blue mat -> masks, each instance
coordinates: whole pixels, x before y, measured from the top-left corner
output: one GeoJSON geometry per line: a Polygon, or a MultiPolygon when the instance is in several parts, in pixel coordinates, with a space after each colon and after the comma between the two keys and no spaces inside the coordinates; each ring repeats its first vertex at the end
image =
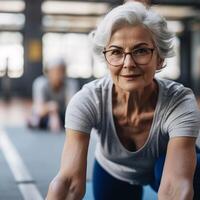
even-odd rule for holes
{"type": "MultiPolygon", "coordinates": [[[[155,192],[150,188],[152,187],[146,186],[144,187],[143,200],[157,200],[157,196],[155,192]]],[[[92,184],[91,182],[87,182],[86,191],[86,192],[85,196],[83,200],[94,200],[92,189],[92,184]]]]}

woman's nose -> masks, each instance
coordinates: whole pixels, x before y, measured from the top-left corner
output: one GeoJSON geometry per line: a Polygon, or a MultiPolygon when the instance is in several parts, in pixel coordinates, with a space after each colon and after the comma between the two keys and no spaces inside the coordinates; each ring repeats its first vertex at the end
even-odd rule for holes
{"type": "Polygon", "coordinates": [[[132,54],[126,54],[124,60],[123,68],[124,67],[136,67],[136,64],[134,60],[131,55],[132,54]]]}

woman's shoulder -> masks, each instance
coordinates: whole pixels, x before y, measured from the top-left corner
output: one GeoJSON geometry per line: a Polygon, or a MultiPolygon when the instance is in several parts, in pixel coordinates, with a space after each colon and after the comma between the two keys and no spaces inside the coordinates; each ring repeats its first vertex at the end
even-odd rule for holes
{"type": "Polygon", "coordinates": [[[109,89],[109,87],[111,83],[111,79],[109,75],[105,75],[104,77],[96,79],[88,83],[83,86],[83,89],[87,89],[86,88],[90,90],[98,90],[96,91],[100,90],[105,89],[103,90],[108,89],[109,89]]]}
{"type": "Polygon", "coordinates": [[[33,84],[33,89],[36,90],[44,90],[47,86],[48,88],[48,81],[46,77],[42,75],[42,76],[37,77],[34,81],[33,84]]]}
{"type": "Polygon", "coordinates": [[[181,83],[177,82],[176,81],[162,78],[156,78],[156,80],[159,86],[159,88],[161,91],[163,96],[170,98],[177,96],[181,96],[192,95],[193,97],[193,92],[190,88],[186,87],[181,83]]]}
{"type": "Polygon", "coordinates": [[[85,84],[73,97],[72,99],[76,100],[80,102],[82,101],[86,101],[91,102],[89,101],[97,102],[101,101],[106,98],[106,97],[109,93],[109,89],[112,84],[111,80],[109,76],[104,76],[104,77],[96,79],[90,82],[85,84]]]}
{"type": "Polygon", "coordinates": [[[46,77],[43,75],[42,75],[38,77],[34,80],[34,82],[32,83],[37,84],[43,84],[48,82],[46,77]]]}

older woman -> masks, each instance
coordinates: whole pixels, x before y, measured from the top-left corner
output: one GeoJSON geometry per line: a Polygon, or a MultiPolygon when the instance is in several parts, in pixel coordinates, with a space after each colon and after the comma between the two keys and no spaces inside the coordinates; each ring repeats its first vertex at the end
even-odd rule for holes
{"type": "Polygon", "coordinates": [[[194,194],[197,190],[197,170],[194,183],[195,190],[193,190],[193,180],[196,164],[195,140],[198,135],[200,123],[200,114],[192,91],[179,83],[154,77],[155,73],[163,67],[165,58],[173,56],[173,36],[167,28],[166,21],[159,15],[137,2],[131,2],[115,8],[105,17],[92,36],[94,51],[99,57],[104,57],[109,69],[109,75],[85,85],[74,97],[69,104],[66,113],[67,138],[64,147],[60,171],[50,185],[47,200],[63,199],[72,200],[78,200],[82,198],[85,190],[87,153],[91,129],[97,132],[99,140],[96,150],[96,157],[94,169],[93,183],[95,200],[134,200],[142,198],[142,186],[149,184],[158,190],[158,199],[163,200],[192,200],[194,194]]]}

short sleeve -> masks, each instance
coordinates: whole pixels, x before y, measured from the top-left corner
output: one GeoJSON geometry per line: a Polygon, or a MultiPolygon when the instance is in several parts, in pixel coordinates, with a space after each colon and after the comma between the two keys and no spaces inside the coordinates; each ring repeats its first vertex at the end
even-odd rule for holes
{"type": "Polygon", "coordinates": [[[186,88],[185,88],[180,92],[173,97],[169,105],[169,107],[165,114],[165,118],[164,129],[169,135],[170,138],[180,136],[198,137],[200,126],[200,112],[194,95],[190,89],[186,88]]]}
{"type": "Polygon", "coordinates": [[[92,128],[95,128],[98,124],[100,111],[99,110],[99,100],[97,96],[94,91],[89,90],[88,88],[84,87],[84,88],[75,94],[70,101],[67,107],[65,117],[65,128],[67,128],[83,132],[88,134],[91,132],[92,128]]]}
{"type": "Polygon", "coordinates": [[[66,81],[65,93],[66,97],[65,100],[66,98],[66,103],[67,105],[70,100],[79,89],[79,86],[77,81],[73,79],[69,78],[67,78],[66,81]]]}
{"type": "Polygon", "coordinates": [[[36,79],[33,83],[32,94],[33,92],[32,96],[33,94],[33,99],[34,103],[37,102],[41,102],[45,101],[44,94],[45,81],[46,81],[44,77],[40,77],[36,79]]]}

